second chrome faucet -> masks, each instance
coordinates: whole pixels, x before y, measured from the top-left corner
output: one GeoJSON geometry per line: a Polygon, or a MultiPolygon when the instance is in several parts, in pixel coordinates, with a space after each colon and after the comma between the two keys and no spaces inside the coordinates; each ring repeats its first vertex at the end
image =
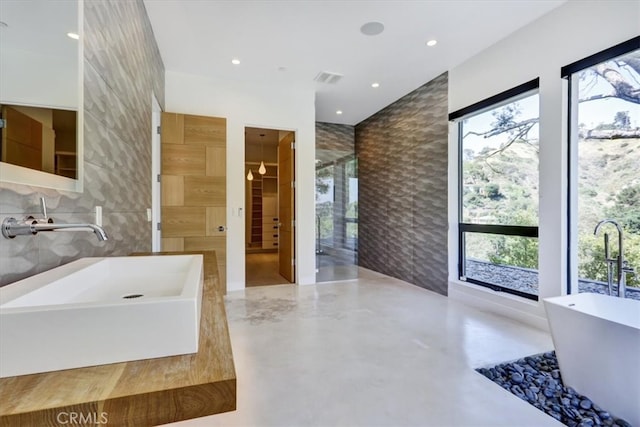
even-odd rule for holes
{"type": "Polygon", "coordinates": [[[624,258],[624,233],[622,228],[616,220],[608,219],[604,219],[597,223],[594,231],[594,235],[597,235],[601,227],[607,224],[611,224],[616,227],[618,235],[618,254],[617,258],[611,258],[609,247],[609,237],[608,233],[604,233],[604,239],[605,261],[607,264],[607,276],[610,295],[611,293],[614,263],[617,268],[618,296],[622,298],[626,298],[626,275],[635,273],[634,269],[628,265],[624,258]]]}

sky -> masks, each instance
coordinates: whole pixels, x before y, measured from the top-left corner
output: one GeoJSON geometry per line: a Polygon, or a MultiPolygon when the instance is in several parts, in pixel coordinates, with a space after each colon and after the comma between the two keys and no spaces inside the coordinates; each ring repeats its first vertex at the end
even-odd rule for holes
{"type": "MultiPolygon", "coordinates": [[[[616,98],[605,98],[605,99],[583,102],[579,104],[579,123],[584,123],[588,129],[592,129],[599,124],[607,123],[611,123],[617,111],[628,111],[630,118],[632,127],[640,127],[640,104],[636,104],[616,98]]],[[[579,73],[583,75],[583,78],[578,80],[579,95],[581,98],[588,97],[599,94],[608,94],[613,92],[613,88],[607,81],[600,77],[594,80],[595,73],[586,70],[579,73]]],[[[627,82],[636,88],[640,86],[640,76],[634,71],[627,67],[622,66],[617,69],[627,82]]],[[[628,56],[640,57],[640,49],[617,58],[618,59],[628,56]]],[[[577,74],[574,78],[578,78],[577,74]]]]}
{"type": "Polygon", "coordinates": [[[602,123],[611,123],[617,111],[628,111],[630,118],[632,127],[640,127],[640,105],[636,104],[616,98],[608,98],[604,99],[579,103],[578,121],[585,124],[588,129],[592,129],[602,123]]]}
{"type": "MultiPolygon", "coordinates": [[[[507,132],[490,138],[484,138],[483,136],[469,135],[464,139],[464,149],[472,149],[476,155],[485,147],[498,148],[501,144],[506,143],[509,139],[507,132]]],[[[463,134],[472,131],[480,133],[490,130],[495,119],[491,112],[496,110],[490,110],[464,120],[463,129],[463,134]]],[[[516,117],[516,121],[522,121],[539,116],[539,98],[537,93],[516,101],[522,113],[516,117]]],[[[538,127],[536,124],[529,133],[529,139],[538,139],[538,127]]],[[[504,107],[514,104],[510,103],[504,107]]]]}

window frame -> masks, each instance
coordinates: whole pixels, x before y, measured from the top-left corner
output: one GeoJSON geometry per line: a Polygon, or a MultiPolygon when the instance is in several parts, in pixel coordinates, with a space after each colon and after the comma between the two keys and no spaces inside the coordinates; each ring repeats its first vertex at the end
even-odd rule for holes
{"type": "Polygon", "coordinates": [[[571,295],[574,290],[578,292],[578,254],[577,229],[578,207],[578,182],[576,174],[578,163],[578,142],[574,126],[578,120],[577,113],[577,103],[572,102],[578,91],[577,84],[573,76],[578,73],[595,65],[640,49],[640,35],[562,67],[560,71],[560,77],[568,82],[567,87],[567,145],[568,149],[567,164],[567,177],[568,181],[567,198],[567,237],[569,244],[567,248],[566,292],[571,295]],[[571,220],[577,220],[574,225],[571,220]]]}
{"type": "Polygon", "coordinates": [[[468,232],[498,235],[539,238],[539,226],[525,226],[469,223],[463,221],[463,137],[463,119],[467,117],[485,112],[516,101],[520,98],[526,98],[528,93],[539,93],[539,77],[532,80],[480,101],[449,114],[449,121],[453,121],[457,125],[458,137],[458,218],[458,280],[489,288],[496,292],[502,292],[528,299],[538,301],[539,296],[492,283],[466,277],[465,270],[465,233],[468,232]]]}

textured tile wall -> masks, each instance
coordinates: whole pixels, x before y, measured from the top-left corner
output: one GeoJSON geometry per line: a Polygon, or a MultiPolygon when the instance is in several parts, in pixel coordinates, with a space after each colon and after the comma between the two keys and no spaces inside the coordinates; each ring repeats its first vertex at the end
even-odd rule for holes
{"type": "Polygon", "coordinates": [[[334,124],[330,123],[316,122],[316,158],[327,163],[355,153],[355,127],[350,125],[334,124]]]}
{"type": "Polygon", "coordinates": [[[445,73],[417,89],[356,126],[356,149],[359,171],[359,230],[358,255],[359,265],[392,276],[445,295],[447,291],[447,172],[448,141],[447,106],[448,75],[445,73]]]}
{"type": "Polygon", "coordinates": [[[46,197],[50,216],[58,222],[95,222],[94,206],[103,206],[103,225],[111,239],[100,243],[91,232],[41,233],[34,237],[17,237],[11,240],[0,237],[0,285],[4,285],[80,258],[89,256],[126,255],[133,251],[151,251],[151,226],[146,217],[146,209],[151,207],[151,97],[154,92],[160,104],[164,106],[164,68],[142,0],[125,1],[105,0],[84,0],[84,193],[65,192],[15,184],[0,183],[0,219],[10,216],[19,218],[39,212],[39,197],[46,197]]]}

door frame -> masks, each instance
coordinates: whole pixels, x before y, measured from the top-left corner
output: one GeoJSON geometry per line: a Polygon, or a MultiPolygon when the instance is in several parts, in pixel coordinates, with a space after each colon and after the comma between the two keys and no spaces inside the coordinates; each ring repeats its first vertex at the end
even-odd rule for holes
{"type": "Polygon", "coordinates": [[[161,123],[161,117],[162,109],[154,93],[151,93],[151,100],[152,109],[151,132],[152,163],[151,167],[152,197],[151,217],[147,219],[151,221],[152,248],[152,252],[157,252],[161,251],[161,231],[159,225],[161,221],[161,183],[159,178],[161,173],[161,136],[159,130],[161,123]]]}

